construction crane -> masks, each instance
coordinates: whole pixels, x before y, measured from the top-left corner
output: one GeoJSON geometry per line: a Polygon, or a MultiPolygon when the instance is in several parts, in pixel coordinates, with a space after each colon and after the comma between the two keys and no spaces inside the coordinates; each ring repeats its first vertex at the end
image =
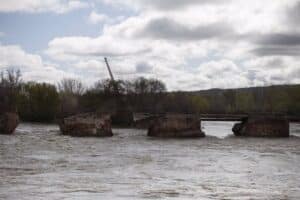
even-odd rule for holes
{"type": "Polygon", "coordinates": [[[114,81],[114,79],[110,66],[106,57],[105,56],[104,60],[106,64],[108,71],[112,81],[114,81]]]}
{"type": "Polygon", "coordinates": [[[104,60],[106,64],[111,80],[113,85],[114,92],[117,97],[120,95],[118,87],[118,85],[115,80],[113,75],[112,71],[108,62],[108,60],[105,56],[104,60]]]}
{"type": "Polygon", "coordinates": [[[112,122],[118,125],[131,125],[133,121],[133,114],[131,110],[126,107],[123,106],[127,104],[126,102],[122,97],[119,91],[118,85],[114,78],[111,68],[108,62],[108,60],[105,56],[104,60],[106,65],[112,82],[115,95],[117,99],[117,105],[116,112],[113,116],[112,114],[112,122]]]}

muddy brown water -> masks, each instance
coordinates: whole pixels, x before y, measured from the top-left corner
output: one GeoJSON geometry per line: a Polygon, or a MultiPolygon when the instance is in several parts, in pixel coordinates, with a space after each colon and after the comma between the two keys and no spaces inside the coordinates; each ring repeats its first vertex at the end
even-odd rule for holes
{"type": "Polygon", "coordinates": [[[115,136],[110,138],[74,138],[60,135],[58,127],[54,125],[26,124],[20,124],[14,136],[0,135],[0,199],[29,199],[129,199],[242,199],[300,199],[300,124],[291,124],[291,137],[279,139],[263,138],[239,138],[232,136],[231,129],[233,122],[203,122],[203,129],[209,137],[196,139],[162,139],[147,138],[145,130],[123,129],[114,129],[115,136]]]}

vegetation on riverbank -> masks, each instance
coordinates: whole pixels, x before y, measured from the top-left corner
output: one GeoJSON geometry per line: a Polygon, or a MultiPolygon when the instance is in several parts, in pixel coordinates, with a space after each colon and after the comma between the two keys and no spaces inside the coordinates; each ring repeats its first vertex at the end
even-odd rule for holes
{"type": "Polygon", "coordinates": [[[216,113],[229,114],[263,112],[274,113],[282,113],[292,115],[300,115],[300,85],[287,85],[238,89],[216,89],[192,92],[167,92],[166,86],[162,81],[154,79],[139,78],[132,80],[118,80],[114,82],[107,80],[101,80],[89,88],[85,87],[80,80],[69,79],[65,79],[56,85],[47,83],[27,82],[21,81],[21,72],[14,70],[11,70],[1,73],[0,86],[0,112],[13,111],[17,111],[23,121],[46,122],[50,122],[59,117],[66,116],[82,112],[90,112],[95,111],[108,112],[112,112],[117,109],[118,103],[114,91],[114,87],[118,87],[120,93],[117,98],[122,99],[122,107],[125,107],[134,112],[163,113],[166,112],[191,113],[216,113]]]}

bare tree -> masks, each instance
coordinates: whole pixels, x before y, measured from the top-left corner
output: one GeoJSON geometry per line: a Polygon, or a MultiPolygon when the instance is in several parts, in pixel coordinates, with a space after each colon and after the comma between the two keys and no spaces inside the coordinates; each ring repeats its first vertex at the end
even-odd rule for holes
{"type": "Polygon", "coordinates": [[[2,71],[0,74],[0,113],[3,112],[12,111],[16,111],[16,107],[17,97],[20,87],[21,81],[21,74],[20,70],[17,70],[13,68],[9,69],[4,72],[2,71]]]}
{"type": "Polygon", "coordinates": [[[0,74],[0,85],[1,87],[12,88],[18,88],[20,86],[21,80],[21,74],[20,70],[14,69],[15,68],[11,68],[7,70],[5,71],[7,72],[3,72],[3,70],[0,74]]]}
{"type": "Polygon", "coordinates": [[[161,81],[156,79],[152,79],[148,80],[149,84],[148,82],[149,86],[149,92],[152,94],[154,94],[166,92],[166,88],[165,84],[161,81]]]}
{"type": "Polygon", "coordinates": [[[140,94],[155,94],[159,93],[166,92],[166,87],[164,83],[156,79],[147,79],[142,77],[137,79],[133,82],[135,93],[140,94]]]}
{"type": "Polygon", "coordinates": [[[82,95],[84,92],[85,91],[83,83],[79,80],[78,79],[64,78],[64,80],[63,78],[59,84],[58,82],[58,90],[63,93],[67,94],[78,95],[82,95]]]}

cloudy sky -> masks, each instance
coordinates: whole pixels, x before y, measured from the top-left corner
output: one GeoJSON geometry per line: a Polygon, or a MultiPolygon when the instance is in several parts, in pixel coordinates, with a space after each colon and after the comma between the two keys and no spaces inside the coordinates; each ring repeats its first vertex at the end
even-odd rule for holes
{"type": "Polygon", "coordinates": [[[120,79],[131,79],[143,76],[161,79],[165,82],[169,90],[195,90],[213,88],[230,88],[256,86],[276,84],[291,84],[300,83],[300,0],[294,0],[178,0],[8,0],[0,0],[0,71],[11,67],[18,68],[22,71],[24,80],[31,80],[55,83],[61,79],[72,77],[80,79],[87,85],[92,85],[94,81],[109,77],[103,61],[103,56],[109,58],[115,76],[120,79]]]}

